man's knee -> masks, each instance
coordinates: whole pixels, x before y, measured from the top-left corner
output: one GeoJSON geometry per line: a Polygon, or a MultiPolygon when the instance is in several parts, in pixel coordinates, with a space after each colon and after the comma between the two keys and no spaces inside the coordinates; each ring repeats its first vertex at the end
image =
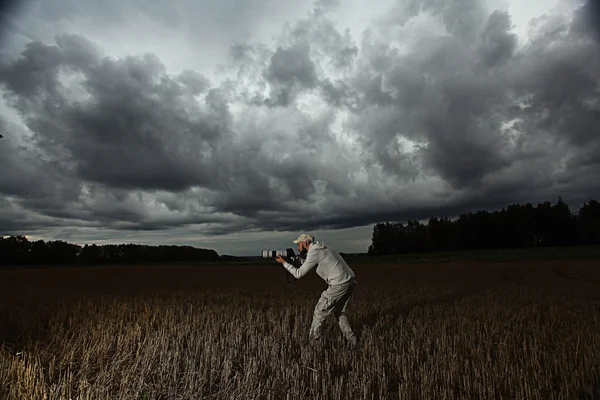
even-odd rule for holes
{"type": "Polygon", "coordinates": [[[315,306],[314,311],[314,318],[325,318],[329,315],[334,311],[335,302],[331,299],[322,295],[315,306]]]}

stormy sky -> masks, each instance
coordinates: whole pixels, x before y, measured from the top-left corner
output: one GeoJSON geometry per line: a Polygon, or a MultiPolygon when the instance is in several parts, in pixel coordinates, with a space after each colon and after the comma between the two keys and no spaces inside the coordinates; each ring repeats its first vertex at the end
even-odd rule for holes
{"type": "Polygon", "coordinates": [[[36,0],[5,3],[0,7],[0,146],[0,234],[83,243],[187,244],[215,249],[221,254],[258,255],[263,248],[286,248],[300,231],[307,231],[344,252],[365,252],[370,243],[373,223],[455,215],[469,210],[496,209],[512,203],[554,201],[561,195],[574,209],[591,197],[600,199],[600,11],[592,1],[498,0],[383,0],[376,1],[198,0],[36,0]]]}

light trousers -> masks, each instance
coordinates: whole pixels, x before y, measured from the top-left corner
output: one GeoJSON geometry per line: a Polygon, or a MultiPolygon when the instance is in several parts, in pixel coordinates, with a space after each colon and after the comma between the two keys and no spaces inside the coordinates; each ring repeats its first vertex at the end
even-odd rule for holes
{"type": "Polygon", "coordinates": [[[345,339],[352,345],[356,345],[356,337],[349,323],[346,313],[348,305],[353,296],[357,283],[353,281],[345,284],[330,286],[322,293],[315,307],[311,326],[309,334],[309,339],[316,340],[321,337],[323,325],[328,316],[333,315],[345,339]]]}

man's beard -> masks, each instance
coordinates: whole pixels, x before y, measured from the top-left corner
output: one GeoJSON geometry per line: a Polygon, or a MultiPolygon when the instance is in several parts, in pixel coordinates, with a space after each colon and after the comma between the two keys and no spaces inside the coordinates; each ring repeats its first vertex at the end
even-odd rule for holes
{"type": "Polygon", "coordinates": [[[306,255],[308,251],[306,248],[303,248],[299,251],[301,255],[306,255]]]}

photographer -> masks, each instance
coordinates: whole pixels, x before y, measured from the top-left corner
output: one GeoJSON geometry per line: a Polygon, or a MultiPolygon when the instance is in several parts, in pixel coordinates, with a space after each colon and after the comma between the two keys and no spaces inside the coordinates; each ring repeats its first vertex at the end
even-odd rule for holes
{"type": "Polygon", "coordinates": [[[357,285],[354,273],[337,251],[321,242],[315,240],[313,236],[306,234],[302,234],[292,242],[297,244],[299,253],[307,257],[301,267],[297,268],[287,262],[280,255],[275,260],[283,265],[291,275],[298,279],[305,275],[316,266],[316,273],[327,283],[328,287],[322,294],[314,310],[313,318],[309,334],[309,339],[316,340],[320,338],[324,321],[332,313],[344,336],[350,345],[355,346],[357,342],[356,336],[352,330],[346,315],[346,309],[357,285]]]}

